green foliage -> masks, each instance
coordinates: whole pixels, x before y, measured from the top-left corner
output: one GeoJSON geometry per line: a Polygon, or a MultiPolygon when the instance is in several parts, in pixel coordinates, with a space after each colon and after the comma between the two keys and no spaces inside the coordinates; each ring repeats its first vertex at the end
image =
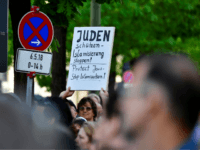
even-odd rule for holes
{"type": "Polygon", "coordinates": [[[108,3],[109,4],[115,2],[121,2],[121,4],[123,0],[96,0],[97,3],[101,4],[108,3]]]}
{"type": "Polygon", "coordinates": [[[74,18],[75,14],[78,13],[77,7],[84,5],[82,4],[87,0],[47,0],[34,0],[34,5],[39,6],[41,11],[45,13],[51,20],[54,26],[55,25],[61,26],[65,27],[68,26],[69,21],[74,18]]]}
{"type": "Polygon", "coordinates": [[[173,47],[173,51],[176,52],[181,52],[187,54],[188,54],[189,57],[195,62],[197,62],[194,64],[198,64],[198,68],[200,69],[199,62],[200,62],[199,57],[200,59],[200,44],[199,42],[200,38],[198,37],[190,37],[192,38],[188,38],[183,41],[184,42],[180,41],[181,40],[177,38],[176,43],[177,44],[173,47]]]}
{"type": "MultiPolygon", "coordinates": [[[[142,54],[148,54],[155,51],[164,52],[177,51],[189,53],[190,56],[197,61],[199,56],[198,54],[200,50],[198,46],[196,46],[198,41],[200,30],[200,23],[199,18],[200,14],[199,9],[200,5],[197,0],[193,1],[187,0],[157,0],[159,1],[151,0],[123,0],[122,4],[118,1],[111,4],[103,4],[101,7],[101,26],[113,26],[116,28],[115,32],[115,36],[113,48],[113,55],[112,59],[116,59],[115,56],[123,56],[123,62],[117,62],[117,71],[114,66],[111,66],[111,71],[116,71],[121,76],[123,63],[138,57],[142,54]]],[[[68,29],[67,42],[67,50],[68,56],[70,56],[71,46],[73,36],[73,31],[74,27],[79,26],[90,26],[89,22],[90,12],[90,1],[87,1],[84,5],[80,10],[81,16],[76,16],[74,21],[70,22],[68,29]]],[[[67,64],[69,64],[69,59],[67,59],[67,64]]],[[[104,0],[100,2],[107,2],[104,0]]]]}
{"type": "Polygon", "coordinates": [[[36,75],[36,78],[40,87],[46,87],[48,92],[52,91],[51,90],[51,86],[50,83],[51,85],[52,76],[51,75],[49,76],[40,75],[36,75]]]}
{"type": "Polygon", "coordinates": [[[14,54],[13,39],[13,34],[12,25],[10,13],[9,11],[8,22],[8,65],[7,63],[9,69],[11,66],[15,66],[13,65],[14,59],[14,54]]]}
{"type": "Polygon", "coordinates": [[[54,51],[58,52],[58,47],[59,49],[60,45],[57,39],[54,37],[54,38],[51,45],[50,46],[47,50],[49,52],[53,52],[54,51]]]}
{"type": "MultiPolygon", "coordinates": [[[[78,11],[77,6],[82,6],[84,1],[87,1],[85,0],[31,0],[32,4],[40,7],[40,11],[45,13],[49,17],[52,22],[54,26],[58,26],[67,27],[69,23],[69,21],[73,19],[76,13],[77,15],[78,11]]],[[[37,75],[37,77],[36,78],[41,88],[42,87],[47,87],[47,91],[51,91],[51,87],[50,85],[52,78],[52,76],[37,75]]],[[[60,47],[58,40],[54,37],[54,38],[50,46],[47,50],[47,51],[51,52],[55,51],[58,52],[58,48],[60,47]]]]}
{"type": "MultiPolygon", "coordinates": [[[[111,71],[116,71],[121,76],[123,63],[138,57],[142,54],[148,54],[152,52],[181,52],[186,53],[195,61],[199,64],[200,52],[199,38],[200,30],[200,10],[199,12],[200,5],[199,1],[195,0],[153,0],[96,0],[97,3],[106,3],[101,6],[101,26],[113,26],[116,28],[113,49],[113,54],[112,61],[114,60],[116,56],[121,56],[123,59],[117,62],[116,70],[112,63],[111,71]]],[[[87,2],[75,0],[49,0],[47,5],[44,0],[35,0],[35,5],[40,6],[40,9],[50,17],[54,25],[68,26],[67,37],[67,49],[66,54],[67,56],[66,65],[69,65],[71,53],[71,49],[74,27],[90,26],[90,4],[91,0],[88,0],[87,2]],[[80,14],[77,12],[80,11],[80,14]]],[[[46,83],[51,83],[49,76],[43,76],[38,83],[42,86],[46,83]],[[43,77],[49,78],[47,80],[43,77]]],[[[53,45],[52,50],[56,49],[53,45]]],[[[53,42],[57,46],[55,40],[53,42]]],[[[50,85],[45,85],[49,88],[50,85]]]]}

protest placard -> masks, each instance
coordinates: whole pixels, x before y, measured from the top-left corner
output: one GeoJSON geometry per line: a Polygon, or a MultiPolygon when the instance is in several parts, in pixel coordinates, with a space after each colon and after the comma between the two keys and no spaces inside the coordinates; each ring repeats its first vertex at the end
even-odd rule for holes
{"type": "Polygon", "coordinates": [[[69,72],[68,76],[67,89],[70,85],[72,91],[73,90],[81,90],[79,91],[90,90],[97,91],[102,89],[103,87],[106,91],[107,90],[109,75],[111,62],[112,52],[114,37],[115,27],[75,27],[74,30],[74,34],[73,38],[71,54],[69,72]]]}

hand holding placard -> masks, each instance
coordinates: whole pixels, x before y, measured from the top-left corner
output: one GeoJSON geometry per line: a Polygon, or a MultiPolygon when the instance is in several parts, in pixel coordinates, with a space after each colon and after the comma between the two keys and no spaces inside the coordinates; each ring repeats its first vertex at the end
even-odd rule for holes
{"type": "Polygon", "coordinates": [[[61,92],[59,97],[63,98],[61,99],[67,99],[65,98],[69,97],[73,95],[75,91],[70,91],[71,89],[71,87],[67,87],[69,88],[65,91],[61,92]]]}
{"type": "Polygon", "coordinates": [[[104,105],[109,97],[109,93],[102,88],[101,89],[99,93],[99,95],[102,99],[104,105]]]}

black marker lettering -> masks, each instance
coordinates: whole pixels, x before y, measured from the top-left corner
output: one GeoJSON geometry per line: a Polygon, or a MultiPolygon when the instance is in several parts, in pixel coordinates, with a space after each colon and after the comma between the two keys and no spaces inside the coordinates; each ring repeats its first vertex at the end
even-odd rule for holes
{"type": "Polygon", "coordinates": [[[72,76],[71,80],[75,80],[74,79],[78,80],[79,76],[80,75],[72,74],[72,76]]]}
{"type": "Polygon", "coordinates": [[[101,41],[101,39],[99,39],[100,35],[101,37],[100,32],[103,32],[103,30],[99,30],[97,34],[97,40],[95,41],[101,41]]]}
{"type": "Polygon", "coordinates": [[[88,38],[89,30],[87,30],[87,35],[85,37],[86,31],[85,29],[84,31],[83,40],[86,41],[88,41],[88,38]]]}
{"type": "Polygon", "coordinates": [[[96,32],[92,30],[91,30],[90,34],[91,33],[89,42],[90,41],[94,41],[94,40],[96,37],[96,32]],[[93,37],[92,38],[92,36],[93,36],[93,37]]]}
{"type": "Polygon", "coordinates": [[[110,33],[110,29],[107,34],[107,31],[105,29],[104,33],[104,37],[103,41],[105,41],[106,37],[108,42],[109,41],[110,33]]]}
{"type": "Polygon", "coordinates": [[[73,57],[82,57],[82,53],[79,53],[80,50],[78,50],[77,54],[74,49],[73,51],[73,57]]]}
{"type": "Polygon", "coordinates": [[[76,31],[79,32],[80,32],[80,38],[76,41],[78,42],[82,41],[81,40],[82,31],[80,30],[76,31]]]}
{"type": "Polygon", "coordinates": [[[85,48],[85,45],[83,41],[82,48],[85,48]]]}

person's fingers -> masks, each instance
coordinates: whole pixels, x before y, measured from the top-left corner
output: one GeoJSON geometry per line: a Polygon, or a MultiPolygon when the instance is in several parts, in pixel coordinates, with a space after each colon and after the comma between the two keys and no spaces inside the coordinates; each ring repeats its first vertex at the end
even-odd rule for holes
{"type": "Polygon", "coordinates": [[[59,97],[62,97],[64,95],[65,91],[63,91],[61,92],[59,97]]]}
{"type": "Polygon", "coordinates": [[[68,91],[70,91],[70,87],[68,87],[66,91],[70,92],[68,91]]]}
{"type": "Polygon", "coordinates": [[[105,91],[102,87],[101,90],[104,94],[105,92],[105,91]]]}

